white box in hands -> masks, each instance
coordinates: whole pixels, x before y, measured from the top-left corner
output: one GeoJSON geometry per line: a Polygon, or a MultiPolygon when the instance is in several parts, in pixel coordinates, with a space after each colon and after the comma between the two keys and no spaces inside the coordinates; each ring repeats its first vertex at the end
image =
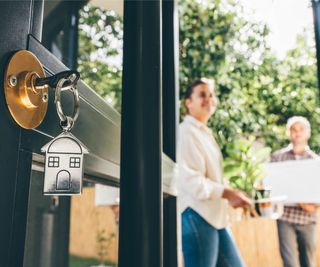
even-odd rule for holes
{"type": "Polygon", "coordinates": [[[263,185],[271,188],[271,196],[282,196],[286,194],[287,198],[284,203],[320,203],[320,159],[311,159],[309,160],[297,160],[268,163],[265,167],[266,174],[263,180],[263,185]]]}

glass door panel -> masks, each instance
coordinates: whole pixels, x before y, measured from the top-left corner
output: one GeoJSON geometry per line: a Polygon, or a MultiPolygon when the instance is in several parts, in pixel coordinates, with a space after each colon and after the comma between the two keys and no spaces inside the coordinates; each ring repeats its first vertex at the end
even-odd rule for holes
{"type": "Polygon", "coordinates": [[[25,243],[24,263],[23,267],[68,267],[82,267],[107,266],[113,267],[117,266],[118,244],[118,221],[119,207],[118,203],[119,189],[115,187],[105,186],[95,183],[85,181],[82,195],[69,197],[69,196],[42,196],[44,174],[39,167],[33,168],[30,181],[30,191],[28,207],[27,232],[25,243]]]}
{"type": "Polygon", "coordinates": [[[69,267],[105,266],[116,267],[118,260],[118,217],[119,211],[118,198],[119,192],[118,188],[103,186],[98,184],[85,186],[82,196],[73,196],[71,200],[70,238],[69,249],[69,267]]]}

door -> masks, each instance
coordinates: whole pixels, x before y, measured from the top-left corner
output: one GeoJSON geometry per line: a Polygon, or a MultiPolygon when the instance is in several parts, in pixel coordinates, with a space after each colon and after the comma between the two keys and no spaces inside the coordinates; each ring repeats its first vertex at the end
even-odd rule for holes
{"type": "MultiPolygon", "coordinates": [[[[16,124],[9,112],[2,92],[0,105],[1,115],[0,123],[1,149],[0,164],[2,185],[1,189],[1,253],[0,266],[42,266],[69,266],[70,209],[71,205],[71,197],[47,197],[42,195],[44,157],[40,151],[41,147],[61,132],[57,115],[53,102],[54,94],[50,89],[48,110],[43,122],[36,129],[30,130],[23,129],[16,124]]],[[[47,76],[63,71],[68,69],[65,64],[75,68],[76,53],[74,53],[76,46],[72,33],[78,31],[71,26],[78,26],[74,20],[79,9],[84,3],[80,1],[67,2],[57,1],[2,1],[0,2],[1,17],[0,43],[1,69],[3,74],[7,62],[15,51],[27,49],[37,56],[45,70],[47,76]],[[44,46],[41,42],[43,30],[47,32],[43,36],[53,37],[63,42],[61,55],[60,59],[44,46]],[[43,27],[43,22],[51,19],[50,27],[43,27]],[[63,27],[53,25],[58,22],[63,22],[63,27]],[[70,22],[71,27],[64,27],[70,22]],[[62,38],[63,34],[69,38],[62,38]],[[58,12],[53,14],[50,10],[58,12]]],[[[95,184],[107,184],[118,187],[119,181],[120,139],[120,115],[92,90],[80,80],[78,84],[81,112],[77,123],[72,132],[90,149],[90,155],[86,157],[84,191],[94,188],[95,184]]],[[[62,98],[62,105],[66,113],[72,113],[73,99],[71,94],[65,93],[62,98]]],[[[53,40],[46,37],[46,43],[53,44],[53,40]]],[[[3,84],[3,75],[0,76],[1,84],[3,84]]]]}

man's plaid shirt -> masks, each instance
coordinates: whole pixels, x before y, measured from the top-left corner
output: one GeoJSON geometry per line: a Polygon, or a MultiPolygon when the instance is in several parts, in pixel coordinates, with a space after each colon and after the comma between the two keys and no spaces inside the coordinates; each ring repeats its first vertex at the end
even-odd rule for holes
{"type": "MultiPolygon", "coordinates": [[[[307,212],[297,205],[293,206],[285,206],[283,216],[279,219],[281,220],[296,224],[304,224],[302,225],[316,223],[317,221],[317,216],[316,212],[312,213],[307,212]]],[[[303,155],[298,158],[294,155],[291,144],[288,147],[275,152],[271,157],[271,162],[276,162],[292,160],[298,160],[313,159],[318,158],[320,157],[308,148],[305,151],[303,155]]]]}

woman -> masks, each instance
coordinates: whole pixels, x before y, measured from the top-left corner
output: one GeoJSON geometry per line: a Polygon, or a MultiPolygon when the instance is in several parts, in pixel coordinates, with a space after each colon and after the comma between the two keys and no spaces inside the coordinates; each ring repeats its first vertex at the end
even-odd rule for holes
{"type": "Polygon", "coordinates": [[[179,178],[179,203],[182,213],[182,245],[185,267],[244,267],[243,262],[227,228],[227,216],[228,202],[234,208],[246,206],[251,204],[251,200],[243,193],[225,186],[223,181],[222,156],[219,148],[213,136],[211,131],[207,126],[207,122],[214,112],[217,105],[217,100],[214,94],[213,84],[206,80],[197,80],[187,90],[185,97],[185,103],[187,110],[187,115],[179,127],[178,152],[179,178]]]}

